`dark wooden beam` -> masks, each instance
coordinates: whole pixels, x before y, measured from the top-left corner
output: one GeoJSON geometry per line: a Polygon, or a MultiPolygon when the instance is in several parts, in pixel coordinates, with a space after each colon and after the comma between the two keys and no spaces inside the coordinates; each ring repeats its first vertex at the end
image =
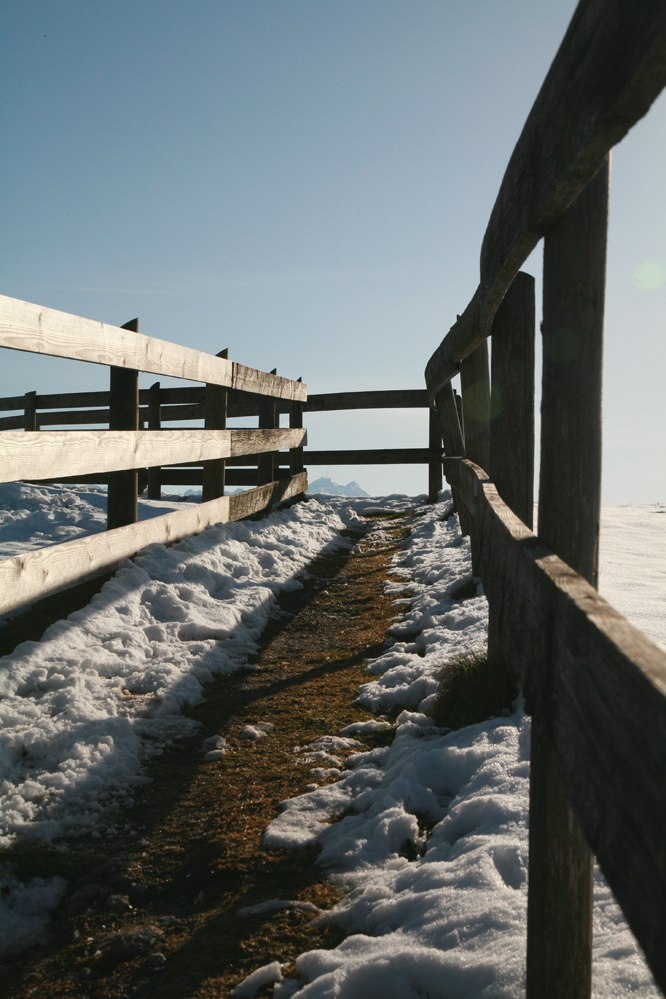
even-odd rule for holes
{"type": "Polygon", "coordinates": [[[534,376],[535,354],[535,302],[534,279],[521,271],[514,280],[495,317],[493,324],[491,374],[490,476],[503,499],[528,527],[533,527],[534,459],[534,376]]]}
{"type": "MultiPolygon", "coordinates": [[[[109,415],[109,431],[139,431],[139,405],[138,370],[123,367],[111,366],[110,370],[109,415]]],[[[107,528],[112,529],[135,523],[138,518],[138,472],[132,468],[111,473],[108,480],[107,501],[107,528]]],[[[139,329],[139,319],[132,319],[121,328],[137,334],[139,329]]]]}
{"type": "MultiPolygon", "coordinates": [[[[539,535],[545,544],[594,586],[597,582],[601,468],[601,383],[608,199],[608,163],[546,235],[544,252],[543,361],[541,417],[541,464],[539,498],[539,535]]],[[[576,999],[587,999],[591,993],[592,959],[592,855],[559,773],[552,728],[555,678],[546,674],[538,683],[539,695],[534,706],[531,743],[527,979],[527,999],[555,999],[564,995],[576,999]]]]}

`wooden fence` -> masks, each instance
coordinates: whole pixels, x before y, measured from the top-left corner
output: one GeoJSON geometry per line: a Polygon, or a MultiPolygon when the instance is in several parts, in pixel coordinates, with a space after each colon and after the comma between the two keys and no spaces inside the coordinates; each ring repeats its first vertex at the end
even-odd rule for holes
{"type": "MultiPolygon", "coordinates": [[[[342,392],[310,395],[302,404],[282,399],[276,399],[276,415],[289,414],[291,426],[297,426],[304,415],[321,412],[357,411],[372,409],[429,409],[429,441],[427,447],[319,450],[304,449],[299,455],[299,461],[308,466],[335,465],[420,464],[429,466],[428,493],[433,500],[442,487],[441,436],[434,408],[430,407],[426,389],[342,392]]],[[[34,430],[51,427],[110,425],[110,392],[90,392],[43,394],[31,391],[22,395],[0,398],[0,412],[16,411],[16,415],[0,417],[0,430],[34,430]]],[[[158,382],[139,392],[138,425],[155,431],[169,423],[206,422],[209,405],[210,390],[200,387],[162,388],[158,382]]],[[[139,469],[139,486],[141,493],[145,488],[149,499],[160,499],[162,486],[202,486],[206,476],[206,469],[192,463],[139,469]]],[[[253,393],[227,393],[225,419],[257,417],[261,410],[261,398],[253,393]]],[[[249,468],[246,457],[231,457],[220,472],[228,486],[249,486],[256,482],[256,469],[249,468]]],[[[39,481],[70,481],[106,484],[109,478],[100,471],[84,476],[65,476],[61,469],[56,477],[40,476],[39,481]]],[[[279,478],[295,471],[292,463],[278,467],[279,478]]]]}
{"type": "Polygon", "coordinates": [[[1,612],[94,574],[151,542],[175,540],[216,520],[231,520],[305,490],[303,411],[429,404],[434,415],[427,449],[309,452],[308,463],[421,461],[431,466],[431,493],[436,489],[440,437],[445,445],[444,465],[490,604],[489,654],[508,658],[522,683],[533,719],[531,779],[527,987],[529,999],[584,999],[591,991],[591,859],[595,854],[662,990],[666,989],[666,787],[666,655],[596,594],[600,478],[601,368],[609,151],[646,112],[666,83],[666,5],[662,0],[582,0],[511,156],[482,244],[479,289],[426,365],[426,393],[358,393],[308,397],[304,385],[200,352],[11,299],[0,299],[0,345],[110,366],[110,393],[15,397],[0,404],[21,414],[0,420],[1,480],[108,475],[111,532],[0,561],[1,612]],[[164,466],[202,464],[203,504],[136,525],[136,469],[145,469],[153,496],[174,473],[164,466]],[[534,439],[534,283],[518,269],[542,237],[544,246],[542,413],[538,537],[531,531],[534,439]],[[138,390],[137,371],[201,382],[204,388],[138,390]],[[102,424],[110,429],[39,432],[39,427],[62,425],[64,405],[68,424],[102,424]],[[257,430],[225,429],[228,417],[257,414],[257,430]],[[248,484],[252,474],[257,488],[234,496],[223,496],[224,482],[248,484]],[[163,430],[162,423],[203,419],[204,429],[163,430]],[[291,455],[283,479],[276,453],[286,448],[291,455]],[[458,374],[461,381],[462,409],[450,384],[458,374]],[[289,412],[290,429],[279,429],[282,412],[289,412]],[[246,466],[249,455],[259,455],[252,473],[246,466]],[[492,364],[488,361],[487,340],[493,336],[492,364]]]}
{"type": "MultiPolygon", "coordinates": [[[[39,412],[40,405],[61,404],[64,396],[39,397],[32,392],[22,399],[21,431],[6,422],[0,438],[0,482],[69,477],[79,480],[103,474],[108,485],[108,532],[0,560],[0,614],[106,571],[147,544],[172,542],[214,523],[237,520],[304,493],[308,484],[301,457],[306,434],[302,427],[302,410],[308,394],[304,384],[183,346],[139,334],[136,320],[120,328],[0,296],[0,346],[95,363],[110,367],[110,390],[104,396],[104,420],[91,419],[89,413],[68,414],[70,423],[106,423],[108,430],[38,430],[50,420],[39,412]],[[138,471],[179,462],[203,462],[203,503],[137,524],[138,471]],[[201,382],[203,428],[170,430],[156,429],[154,400],[148,399],[148,428],[143,430],[138,379],[140,371],[201,382]],[[225,462],[256,455],[251,491],[224,496],[225,462]],[[250,402],[259,417],[258,429],[226,429],[228,399],[250,402]],[[288,449],[290,468],[280,478],[278,452],[288,449]],[[290,428],[279,428],[278,405],[288,407],[290,428]]],[[[78,393],[77,402],[97,406],[96,394],[78,393]]]]}
{"type": "Polygon", "coordinates": [[[309,396],[304,384],[230,362],[225,351],[215,356],[139,334],[137,320],[118,328],[0,296],[0,346],[109,365],[109,391],[39,394],[35,391],[0,399],[0,412],[14,413],[0,418],[0,482],[15,481],[98,483],[108,486],[107,534],[80,539],[0,561],[0,613],[6,613],[32,601],[106,571],[147,544],[176,540],[214,523],[240,519],[262,510],[272,503],[302,494],[308,486],[304,464],[428,463],[430,495],[434,498],[442,484],[441,441],[438,422],[425,389],[335,393],[309,396]],[[423,448],[305,451],[304,413],[373,409],[430,408],[429,446],[423,448]],[[145,490],[149,499],[160,499],[163,485],[202,486],[202,504],[137,524],[137,495],[145,490]],[[203,386],[163,387],[158,382],[140,391],[137,380],[140,371],[206,382],[203,386]],[[229,419],[255,418],[257,429],[227,428],[229,419]],[[225,495],[226,486],[255,487],[248,492],[225,495]],[[287,415],[289,428],[280,428],[281,417],[287,415]]]}
{"type": "Polygon", "coordinates": [[[438,413],[446,455],[444,466],[490,602],[489,653],[505,656],[521,679],[533,720],[532,741],[528,906],[527,993],[531,999],[588,997],[591,989],[592,853],[596,856],[662,990],[666,990],[666,655],[601,599],[596,593],[601,453],[601,362],[608,194],[608,153],[647,110],[666,83],[666,4],[661,0],[586,0],[579,5],[511,157],[483,240],[478,291],[426,365],[426,385],[438,413]],[[534,283],[519,267],[544,237],[543,354],[538,537],[531,532],[534,437],[534,283]],[[462,395],[461,420],[450,381],[459,373],[462,395]],[[492,360],[489,366],[487,339],[492,336],[492,360]]]}

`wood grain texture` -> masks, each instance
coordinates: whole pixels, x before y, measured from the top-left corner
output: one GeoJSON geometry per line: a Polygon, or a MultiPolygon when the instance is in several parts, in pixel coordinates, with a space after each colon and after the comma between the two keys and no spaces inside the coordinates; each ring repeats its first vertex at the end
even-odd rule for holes
{"type": "Polygon", "coordinates": [[[593,584],[597,584],[601,465],[601,411],[603,332],[609,173],[608,162],[565,214],[550,231],[544,243],[543,324],[543,364],[541,418],[541,454],[539,500],[539,534],[556,553],[593,584]]]}
{"type": "Polygon", "coordinates": [[[444,459],[445,475],[456,480],[481,530],[480,572],[489,601],[497,608],[505,656],[523,680],[529,710],[539,698],[539,688],[546,677],[551,695],[549,735],[556,752],[558,769],[586,837],[644,952],[660,987],[666,989],[666,858],[663,849],[663,831],[666,821],[666,654],[601,598],[593,587],[542,543],[503,502],[484,471],[466,460],[444,459]]]}
{"type": "Polygon", "coordinates": [[[169,544],[201,531],[212,524],[233,521],[256,513],[270,505],[298,496],[307,490],[307,476],[303,474],[242,493],[223,497],[201,504],[185,504],[183,509],[169,514],[17,556],[0,560],[0,614],[5,614],[35,600],[111,569],[122,559],[130,557],[149,544],[169,544]]]}
{"type": "Polygon", "coordinates": [[[491,440],[489,473],[502,498],[527,526],[533,528],[535,394],[534,390],[535,342],[535,278],[520,271],[512,283],[495,317],[493,324],[491,370],[491,440]]]}
{"type": "Polygon", "coordinates": [[[306,431],[283,429],[268,431],[238,429],[221,431],[191,430],[131,431],[61,431],[26,433],[8,431],[0,436],[0,480],[5,482],[26,479],[51,479],[65,475],[72,476],[130,468],[143,468],[191,461],[196,462],[225,457],[247,455],[296,447],[306,440],[306,431]]]}
{"type": "Polygon", "coordinates": [[[190,348],[117,327],[34,304],[0,296],[0,345],[13,349],[119,367],[235,388],[261,395],[270,395],[291,400],[306,400],[308,388],[300,382],[273,375],[190,348]]]}
{"type": "Polygon", "coordinates": [[[274,428],[276,429],[234,429],[225,431],[231,435],[230,458],[287,450],[302,446],[307,443],[307,431],[303,429],[274,428]]]}
{"type": "Polygon", "coordinates": [[[483,468],[489,468],[490,452],[490,380],[487,342],[484,342],[462,361],[460,373],[463,411],[465,455],[483,468]]]}
{"type": "Polygon", "coordinates": [[[548,736],[550,724],[549,708],[533,713],[531,734],[527,936],[526,999],[559,999],[563,994],[572,999],[590,999],[592,984],[592,940],[593,858],[559,772],[557,755],[548,736]]]}
{"type": "Polygon", "coordinates": [[[648,110],[666,84],[666,6],[662,0],[592,0],[579,4],[510,159],[487,228],[481,252],[480,283],[472,301],[429,360],[425,375],[431,398],[441,384],[455,376],[457,364],[490,335],[493,318],[515,274],[539,240],[600,169],[608,152],[648,110]]]}
{"type": "Polygon", "coordinates": [[[296,475],[275,481],[244,492],[236,493],[229,497],[229,520],[233,521],[245,518],[268,508],[272,505],[292,500],[304,494],[308,487],[308,479],[306,471],[296,475]]]}
{"type": "MultiPolygon", "coordinates": [[[[541,459],[539,501],[539,537],[561,558],[595,587],[597,582],[601,473],[601,383],[609,172],[607,163],[547,233],[544,249],[543,360],[541,415],[541,459]]],[[[550,735],[553,700],[548,673],[539,678],[539,696],[534,706],[530,798],[527,981],[527,999],[554,999],[564,993],[572,999],[588,999],[592,989],[592,858],[561,781],[550,735]]]]}

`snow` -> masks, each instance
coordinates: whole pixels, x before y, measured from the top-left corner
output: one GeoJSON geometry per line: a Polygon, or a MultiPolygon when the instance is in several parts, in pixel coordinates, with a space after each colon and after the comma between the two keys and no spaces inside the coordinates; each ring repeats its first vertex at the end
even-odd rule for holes
{"type": "Polygon", "coordinates": [[[252,999],[260,989],[266,986],[282,980],[282,973],[280,963],[275,961],[256,970],[234,988],[231,994],[232,999],[252,999]]]}
{"type": "Polygon", "coordinates": [[[605,598],[658,644],[666,650],[666,506],[657,504],[608,507],[602,508],[600,528],[600,567],[599,590],[605,598]]]}
{"type": "Polygon", "coordinates": [[[207,762],[212,762],[220,759],[227,752],[229,747],[225,738],[220,735],[214,735],[204,740],[203,747],[204,754],[203,759],[207,762]]]}
{"type": "MultiPolygon", "coordinates": [[[[421,506],[412,498],[359,499],[318,497],[257,522],[218,526],[170,548],[155,545],[124,565],[87,607],[49,629],[41,643],[25,643],[0,663],[0,842],[54,842],[59,849],[75,848],[77,834],[113,832],[114,807],[140,788],[143,761],[194,729],[180,709],[201,699],[203,685],[213,674],[246,668],[280,589],[299,587],[308,562],[325,547],[342,544],[338,530],[355,524],[364,511],[416,509],[407,543],[395,559],[390,589],[396,600],[396,618],[386,650],[367,664],[368,682],[361,687],[358,703],[369,712],[369,719],[295,749],[313,764],[307,792],[285,803],[264,834],[268,848],[294,848],[318,842],[321,861],[342,889],[339,905],[316,918],[339,924],[348,934],[338,948],[301,954],[296,964],[298,978],[284,981],[278,960],[252,973],[233,993],[246,997],[273,983],[276,998],[355,996],[510,997],[523,994],[526,895],[529,723],[518,702],[507,716],[451,733],[436,727],[428,715],[441,669],[459,655],[484,648],[488,608],[480,590],[466,600],[455,599],[461,584],[472,580],[469,551],[445,495],[436,506],[421,506]],[[391,745],[359,753],[358,735],[395,729],[391,745]]],[[[663,507],[606,509],[602,523],[602,592],[664,644],[663,507]]],[[[7,555],[103,528],[103,497],[96,492],[14,484],[0,487],[0,550],[7,555]]],[[[659,995],[607,886],[597,874],[595,894],[594,994],[600,997],[659,995]]],[[[11,953],[47,934],[48,916],[67,888],[60,878],[21,883],[7,866],[0,874],[0,953],[11,953]]],[[[202,756],[211,761],[232,750],[220,734],[202,743],[202,756]]],[[[249,726],[246,737],[271,739],[271,722],[249,726]]],[[[299,906],[295,901],[270,899],[261,910],[299,906]]],[[[145,506],[144,516],[153,515],[176,502],[145,506]]]]}
{"type": "Polygon", "coordinates": [[[255,741],[267,737],[274,728],[275,727],[273,723],[266,721],[257,723],[256,725],[247,725],[242,728],[240,735],[241,738],[255,741]]]}
{"type": "MultiPolygon", "coordinates": [[[[11,556],[105,530],[107,497],[104,490],[91,488],[83,490],[50,486],[37,486],[17,482],[0,484],[0,556],[11,556]]],[[[168,500],[150,501],[141,499],[139,506],[139,520],[182,509],[182,502],[168,500]]]]}

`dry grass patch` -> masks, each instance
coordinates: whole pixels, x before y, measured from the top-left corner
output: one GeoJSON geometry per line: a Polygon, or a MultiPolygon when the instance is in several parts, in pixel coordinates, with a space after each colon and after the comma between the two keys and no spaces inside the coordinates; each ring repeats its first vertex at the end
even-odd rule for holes
{"type": "Polygon", "coordinates": [[[472,654],[458,657],[443,669],[440,680],[440,687],[430,715],[441,727],[456,729],[482,722],[510,711],[518,692],[515,678],[510,668],[500,660],[490,660],[486,654],[472,654]]]}

